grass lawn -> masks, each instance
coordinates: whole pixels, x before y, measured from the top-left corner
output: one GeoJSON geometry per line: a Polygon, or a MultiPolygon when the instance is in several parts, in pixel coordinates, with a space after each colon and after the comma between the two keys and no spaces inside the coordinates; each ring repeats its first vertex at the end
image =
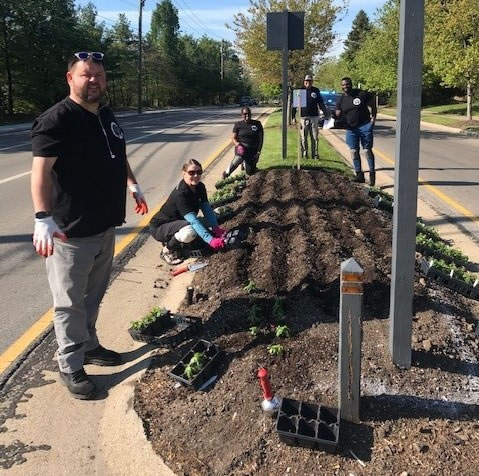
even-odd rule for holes
{"type": "MultiPolygon", "coordinates": [[[[448,126],[450,127],[463,128],[470,124],[463,118],[453,116],[465,116],[466,112],[466,105],[462,103],[458,104],[424,107],[421,111],[421,121],[448,126]]],[[[396,107],[381,107],[377,112],[388,115],[396,116],[397,112],[396,107]]],[[[479,114],[479,104],[473,104],[473,114],[479,114]]]]}
{"type": "MultiPolygon", "coordinates": [[[[270,115],[264,127],[265,130],[264,143],[258,166],[259,169],[279,168],[288,168],[297,167],[298,134],[296,125],[292,126],[288,129],[288,142],[287,159],[282,160],[282,111],[277,111],[270,115]]],[[[343,172],[349,175],[353,174],[341,156],[325,139],[320,136],[319,145],[319,152],[320,160],[309,160],[301,159],[300,164],[301,168],[312,169],[326,168],[343,172]]]]}

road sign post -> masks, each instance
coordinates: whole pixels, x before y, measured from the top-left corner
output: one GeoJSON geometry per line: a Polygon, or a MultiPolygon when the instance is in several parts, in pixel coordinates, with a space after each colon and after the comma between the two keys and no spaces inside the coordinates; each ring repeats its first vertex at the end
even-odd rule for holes
{"type": "Polygon", "coordinates": [[[421,99],[423,54],[424,14],[424,0],[401,0],[400,9],[400,29],[399,44],[396,152],[393,229],[391,296],[390,303],[390,350],[393,362],[401,368],[409,368],[411,364],[412,311],[414,281],[415,249],[418,179],[421,99]]]}

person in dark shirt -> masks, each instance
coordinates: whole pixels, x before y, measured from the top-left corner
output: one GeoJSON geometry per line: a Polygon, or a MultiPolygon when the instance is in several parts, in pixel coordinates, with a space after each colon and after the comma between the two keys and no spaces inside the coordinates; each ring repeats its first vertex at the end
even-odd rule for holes
{"type": "Polygon", "coordinates": [[[376,176],[375,169],[375,158],[372,150],[373,146],[373,131],[376,119],[377,111],[374,94],[358,89],[353,89],[351,78],[346,77],[341,80],[343,94],[339,99],[336,106],[336,116],[344,121],[346,125],[346,142],[349,147],[356,175],[353,181],[361,183],[365,183],[364,173],[362,170],[360,154],[360,145],[364,148],[368,163],[370,178],[369,182],[371,186],[375,185],[376,176]]]}
{"type": "Polygon", "coordinates": [[[208,201],[205,185],[201,182],[202,170],[201,164],[196,159],[190,159],[182,167],[183,178],[171,193],[165,203],[150,221],[150,234],[164,245],[160,256],[169,264],[173,265],[182,263],[181,251],[199,238],[215,250],[222,248],[225,244],[223,238],[226,233],[218,224],[215,213],[208,201]],[[211,227],[211,231],[196,214],[201,210],[207,223],[211,227]]]}
{"type": "Polygon", "coordinates": [[[223,173],[223,179],[227,178],[240,164],[244,164],[247,176],[256,173],[256,167],[263,145],[264,132],[261,122],[256,120],[251,120],[251,111],[249,107],[245,107],[240,111],[244,119],[234,124],[232,136],[232,141],[235,147],[234,158],[227,168],[223,173]]]}
{"type": "Polygon", "coordinates": [[[308,158],[308,138],[311,137],[311,159],[319,159],[318,136],[319,138],[319,110],[323,111],[323,113],[326,119],[330,119],[330,114],[325,105],[319,90],[318,88],[312,86],[313,82],[313,79],[311,75],[306,75],[304,81],[304,85],[303,89],[306,89],[306,107],[302,107],[300,112],[301,118],[301,146],[303,158],[308,158]]]}
{"type": "Polygon", "coordinates": [[[33,241],[37,254],[46,258],[47,275],[54,302],[54,325],[58,348],[57,358],[61,380],[75,398],[88,399],[93,395],[95,387],[83,369],[85,364],[118,365],[121,361],[121,355],[100,345],[96,333],[96,322],[101,301],[109,284],[115,241],[114,227],[124,224],[126,205],[126,185],[130,190],[136,203],[136,213],[146,214],[148,210],[145,199],[127,161],[124,133],[108,106],[100,106],[100,101],[106,89],[106,79],[102,52],[79,52],[74,54],[68,65],[67,80],[70,90],[69,96],[46,111],[34,121],[31,132],[33,156],[31,188],[35,214],[33,241]]]}

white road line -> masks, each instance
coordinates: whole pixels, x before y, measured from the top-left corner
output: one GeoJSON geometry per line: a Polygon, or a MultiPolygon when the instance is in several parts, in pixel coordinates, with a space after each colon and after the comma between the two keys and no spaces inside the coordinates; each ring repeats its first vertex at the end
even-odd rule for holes
{"type": "Polygon", "coordinates": [[[0,184],[6,183],[22,177],[27,175],[31,174],[31,171],[29,171],[13,176],[9,177],[5,179],[0,180],[0,184]]]}
{"type": "Polygon", "coordinates": [[[6,150],[22,146],[28,144],[32,144],[30,143],[32,142],[29,141],[21,143],[6,147],[2,148],[0,148],[0,151],[6,150]]]}

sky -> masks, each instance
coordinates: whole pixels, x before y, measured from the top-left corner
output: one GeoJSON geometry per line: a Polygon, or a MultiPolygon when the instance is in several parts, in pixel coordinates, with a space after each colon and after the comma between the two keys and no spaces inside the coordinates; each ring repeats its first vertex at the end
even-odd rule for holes
{"type": "MultiPolygon", "coordinates": [[[[180,28],[183,33],[191,34],[196,37],[207,36],[218,39],[222,38],[234,43],[235,35],[233,31],[226,28],[225,23],[232,23],[233,15],[241,11],[245,13],[249,4],[249,0],[172,0],[179,12],[180,28]]],[[[124,13],[130,21],[133,31],[138,32],[138,8],[139,0],[90,0],[98,8],[98,21],[104,21],[106,26],[112,26],[118,17],[118,13],[124,13]]],[[[338,39],[327,56],[333,56],[339,54],[344,49],[342,45],[351,28],[352,21],[360,9],[364,9],[372,21],[377,9],[384,4],[384,0],[349,0],[348,11],[334,27],[338,35],[338,39]]],[[[143,32],[148,32],[151,19],[151,12],[156,7],[157,0],[146,0],[143,15],[143,32]]],[[[77,0],[76,5],[85,5],[89,0],[77,0]]],[[[334,0],[341,4],[341,0],[334,0]]]]}

